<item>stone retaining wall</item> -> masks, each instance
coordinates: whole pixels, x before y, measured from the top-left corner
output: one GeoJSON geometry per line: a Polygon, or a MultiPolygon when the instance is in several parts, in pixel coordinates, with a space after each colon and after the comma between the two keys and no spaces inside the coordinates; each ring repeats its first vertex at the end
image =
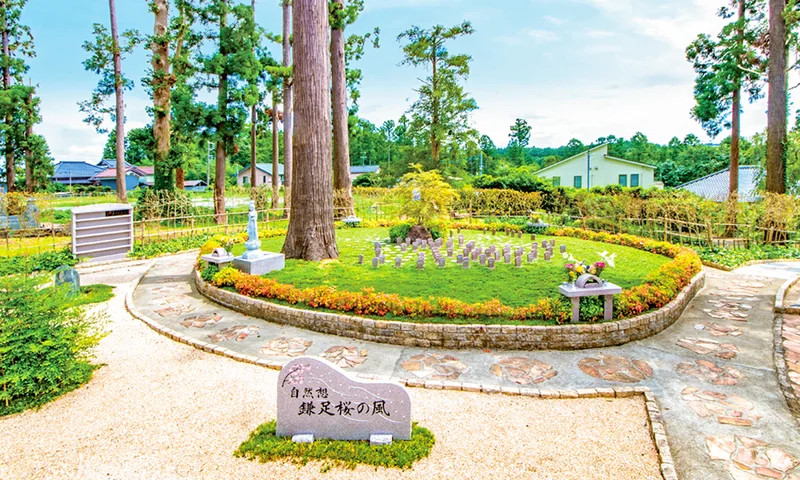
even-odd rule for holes
{"type": "Polygon", "coordinates": [[[678,319],[688,304],[705,284],[705,272],[699,272],[676,298],[660,310],[629,319],[605,323],[550,326],[483,325],[462,325],[417,323],[370,319],[350,315],[294,308],[244,296],[237,293],[219,289],[205,282],[195,269],[194,276],[198,292],[210,299],[236,311],[272,322],[323,333],[375,342],[426,348],[437,347],[458,349],[477,348],[489,348],[515,350],[566,350],[614,346],[649,337],[662,331],[678,319]]]}

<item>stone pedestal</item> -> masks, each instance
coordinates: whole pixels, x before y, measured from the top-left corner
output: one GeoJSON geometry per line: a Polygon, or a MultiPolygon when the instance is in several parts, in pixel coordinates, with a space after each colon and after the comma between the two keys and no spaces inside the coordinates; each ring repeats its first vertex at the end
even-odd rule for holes
{"type": "Polygon", "coordinates": [[[281,270],[285,267],[285,258],[284,254],[259,251],[255,251],[258,255],[252,251],[248,251],[240,257],[234,258],[233,263],[234,267],[245,273],[255,275],[262,275],[272,271],[281,270]]]}

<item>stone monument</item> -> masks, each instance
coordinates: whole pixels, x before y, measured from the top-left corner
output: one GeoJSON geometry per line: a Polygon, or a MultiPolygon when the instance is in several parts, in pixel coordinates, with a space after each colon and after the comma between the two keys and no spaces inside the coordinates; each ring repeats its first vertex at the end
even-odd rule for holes
{"type": "Polygon", "coordinates": [[[245,244],[246,249],[245,253],[238,257],[235,257],[233,263],[234,267],[246,273],[256,275],[262,275],[272,271],[284,269],[285,263],[285,256],[279,253],[265,252],[260,249],[261,243],[258,237],[257,219],[258,215],[255,209],[255,202],[250,200],[249,204],[248,223],[247,228],[248,240],[245,244]]]}
{"type": "Polygon", "coordinates": [[[353,380],[339,368],[326,360],[313,357],[298,357],[286,364],[280,371],[277,387],[277,435],[281,437],[292,437],[294,441],[312,441],[316,439],[349,440],[370,440],[371,444],[384,444],[396,440],[409,440],[411,436],[411,401],[406,389],[395,383],[353,380]]]}
{"type": "Polygon", "coordinates": [[[69,296],[76,296],[80,291],[80,275],[75,269],[67,265],[63,265],[56,270],[55,275],[54,283],[57,288],[63,285],[69,285],[69,296]]]}

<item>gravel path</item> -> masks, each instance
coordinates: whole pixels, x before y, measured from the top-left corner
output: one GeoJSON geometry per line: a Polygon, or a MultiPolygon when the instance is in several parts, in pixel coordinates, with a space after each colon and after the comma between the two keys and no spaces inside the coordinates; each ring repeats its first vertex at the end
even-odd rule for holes
{"type": "MultiPolygon", "coordinates": [[[[141,272],[141,268],[89,275],[83,282],[119,283],[115,297],[108,305],[111,334],[99,345],[98,361],[104,364],[89,384],[34,412],[28,412],[0,419],[0,479],[187,479],[304,478],[347,479],[356,477],[353,471],[337,469],[322,475],[319,463],[300,467],[285,463],[260,464],[232,457],[232,453],[256,426],[274,417],[277,372],[208,354],[163,338],[124,312],[123,299],[129,281],[141,272]]],[[[649,436],[643,402],[640,398],[611,399],[551,400],[416,389],[410,389],[416,421],[434,432],[437,442],[430,457],[418,463],[412,471],[386,470],[358,467],[357,474],[371,478],[419,478],[660,479],[656,453],[649,436]]]]}

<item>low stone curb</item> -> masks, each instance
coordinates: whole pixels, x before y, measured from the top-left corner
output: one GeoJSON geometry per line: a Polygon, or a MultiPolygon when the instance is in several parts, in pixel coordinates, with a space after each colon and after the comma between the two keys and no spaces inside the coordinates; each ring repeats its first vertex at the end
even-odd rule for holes
{"type": "Polygon", "coordinates": [[[776,370],[778,383],[790,410],[798,424],[800,425],[800,400],[795,393],[794,386],[788,374],[789,373],[788,364],[785,355],[785,349],[783,345],[783,313],[776,313],[773,326],[774,352],[774,359],[776,370]]]}
{"type": "Polygon", "coordinates": [[[323,333],[373,342],[425,348],[436,347],[457,349],[488,348],[511,350],[569,350],[615,346],[649,337],[662,331],[674,323],[697,293],[705,284],[705,272],[698,273],[684,289],[670,302],[659,310],[629,319],[605,323],[549,326],[425,324],[372,319],[342,314],[294,308],[248,297],[215,287],[203,280],[198,271],[194,270],[194,281],[199,292],[211,300],[235,311],[271,322],[323,333]]]}
{"type": "Polygon", "coordinates": [[[777,313],[800,314],[800,307],[788,307],[784,306],[786,292],[800,280],[800,274],[788,280],[781,286],[777,292],[773,310],[777,313]]]}

